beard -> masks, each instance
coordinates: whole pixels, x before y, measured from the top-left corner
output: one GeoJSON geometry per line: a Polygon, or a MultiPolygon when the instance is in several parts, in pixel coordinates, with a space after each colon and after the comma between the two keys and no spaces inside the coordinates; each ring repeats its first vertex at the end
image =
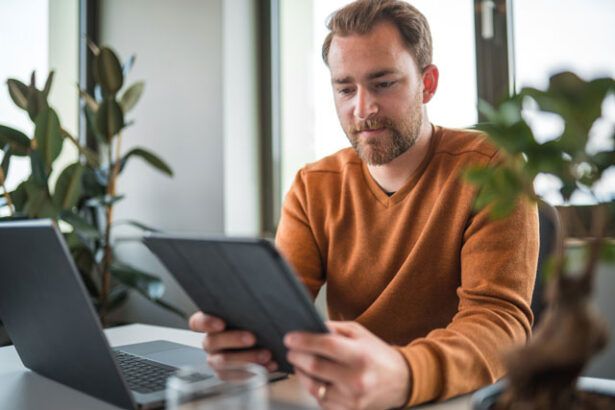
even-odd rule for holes
{"type": "Polygon", "coordinates": [[[413,107],[403,120],[396,122],[387,117],[377,117],[368,119],[360,122],[346,130],[346,134],[352,146],[355,150],[360,158],[369,165],[383,165],[390,162],[407,151],[414,146],[418,138],[422,122],[421,112],[422,106],[419,101],[417,104],[413,104],[413,107]],[[362,131],[378,129],[385,128],[382,136],[365,138],[358,134],[362,131]]]}

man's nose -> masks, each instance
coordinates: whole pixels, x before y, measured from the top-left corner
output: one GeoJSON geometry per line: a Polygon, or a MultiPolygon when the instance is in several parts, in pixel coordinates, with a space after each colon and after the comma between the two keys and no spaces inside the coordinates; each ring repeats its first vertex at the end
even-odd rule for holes
{"type": "Polygon", "coordinates": [[[355,103],[354,116],[360,120],[364,120],[369,118],[377,113],[379,108],[376,100],[372,94],[367,90],[363,88],[359,87],[356,94],[355,99],[355,103]]]}

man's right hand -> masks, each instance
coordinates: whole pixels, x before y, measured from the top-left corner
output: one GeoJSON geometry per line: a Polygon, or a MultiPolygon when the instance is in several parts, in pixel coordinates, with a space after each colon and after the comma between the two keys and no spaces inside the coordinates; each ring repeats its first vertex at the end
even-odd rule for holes
{"type": "Polygon", "coordinates": [[[206,333],[203,340],[202,345],[204,349],[208,354],[207,362],[213,369],[220,369],[226,364],[234,362],[253,362],[264,366],[271,372],[276,371],[278,367],[277,363],[273,361],[271,352],[266,349],[260,349],[253,348],[256,342],[256,337],[251,332],[240,330],[226,330],[226,325],[224,321],[217,317],[205,314],[199,311],[191,316],[189,323],[190,328],[194,331],[206,333]]]}

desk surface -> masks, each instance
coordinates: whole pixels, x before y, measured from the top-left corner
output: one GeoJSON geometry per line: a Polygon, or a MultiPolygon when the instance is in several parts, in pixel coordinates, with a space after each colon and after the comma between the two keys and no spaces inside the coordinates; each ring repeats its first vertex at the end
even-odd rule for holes
{"type": "MultiPolygon", "coordinates": [[[[0,402],[4,408],[10,408],[14,410],[67,409],[111,410],[117,408],[111,405],[64,386],[34,373],[24,367],[14,348],[14,346],[0,348],[0,402]]],[[[200,348],[202,338],[201,334],[185,330],[138,324],[109,329],[105,331],[111,346],[117,346],[160,339],[172,341],[200,348]]],[[[291,378],[270,384],[270,394],[273,401],[286,404],[291,408],[313,409],[318,408],[317,403],[301,387],[297,379],[291,378]]],[[[470,409],[470,396],[465,396],[445,402],[417,407],[426,410],[455,410],[470,409]]]]}

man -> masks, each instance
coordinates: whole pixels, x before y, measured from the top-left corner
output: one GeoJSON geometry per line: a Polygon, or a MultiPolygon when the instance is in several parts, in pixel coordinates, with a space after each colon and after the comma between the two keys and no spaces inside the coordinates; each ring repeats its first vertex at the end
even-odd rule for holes
{"type": "MultiPolygon", "coordinates": [[[[414,7],[396,0],[359,0],[334,13],[328,25],[331,31],[323,44],[323,57],[330,70],[337,114],[352,146],[300,170],[287,197],[275,241],[313,295],[327,282],[330,335],[290,334],[284,338],[298,378],[324,408],[391,408],[451,397],[491,383],[503,375],[502,352],[525,341],[531,332],[532,313],[529,307],[533,287],[538,251],[537,212],[535,206],[520,202],[511,217],[492,221],[487,210],[473,211],[476,189],[461,180],[461,172],[471,164],[497,164],[500,156],[478,132],[448,129],[430,125],[425,107],[436,91],[439,73],[431,61],[431,39],[427,21],[414,7]]],[[[275,371],[270,352],[262,350],[229,351],[254,345],[254,335],[240,331],[225,331],[222,320],[198,312],[191,319],[192,329],[208,332],[203,343],[213,367],[235,360],[255,361],[275,371]]]]}

